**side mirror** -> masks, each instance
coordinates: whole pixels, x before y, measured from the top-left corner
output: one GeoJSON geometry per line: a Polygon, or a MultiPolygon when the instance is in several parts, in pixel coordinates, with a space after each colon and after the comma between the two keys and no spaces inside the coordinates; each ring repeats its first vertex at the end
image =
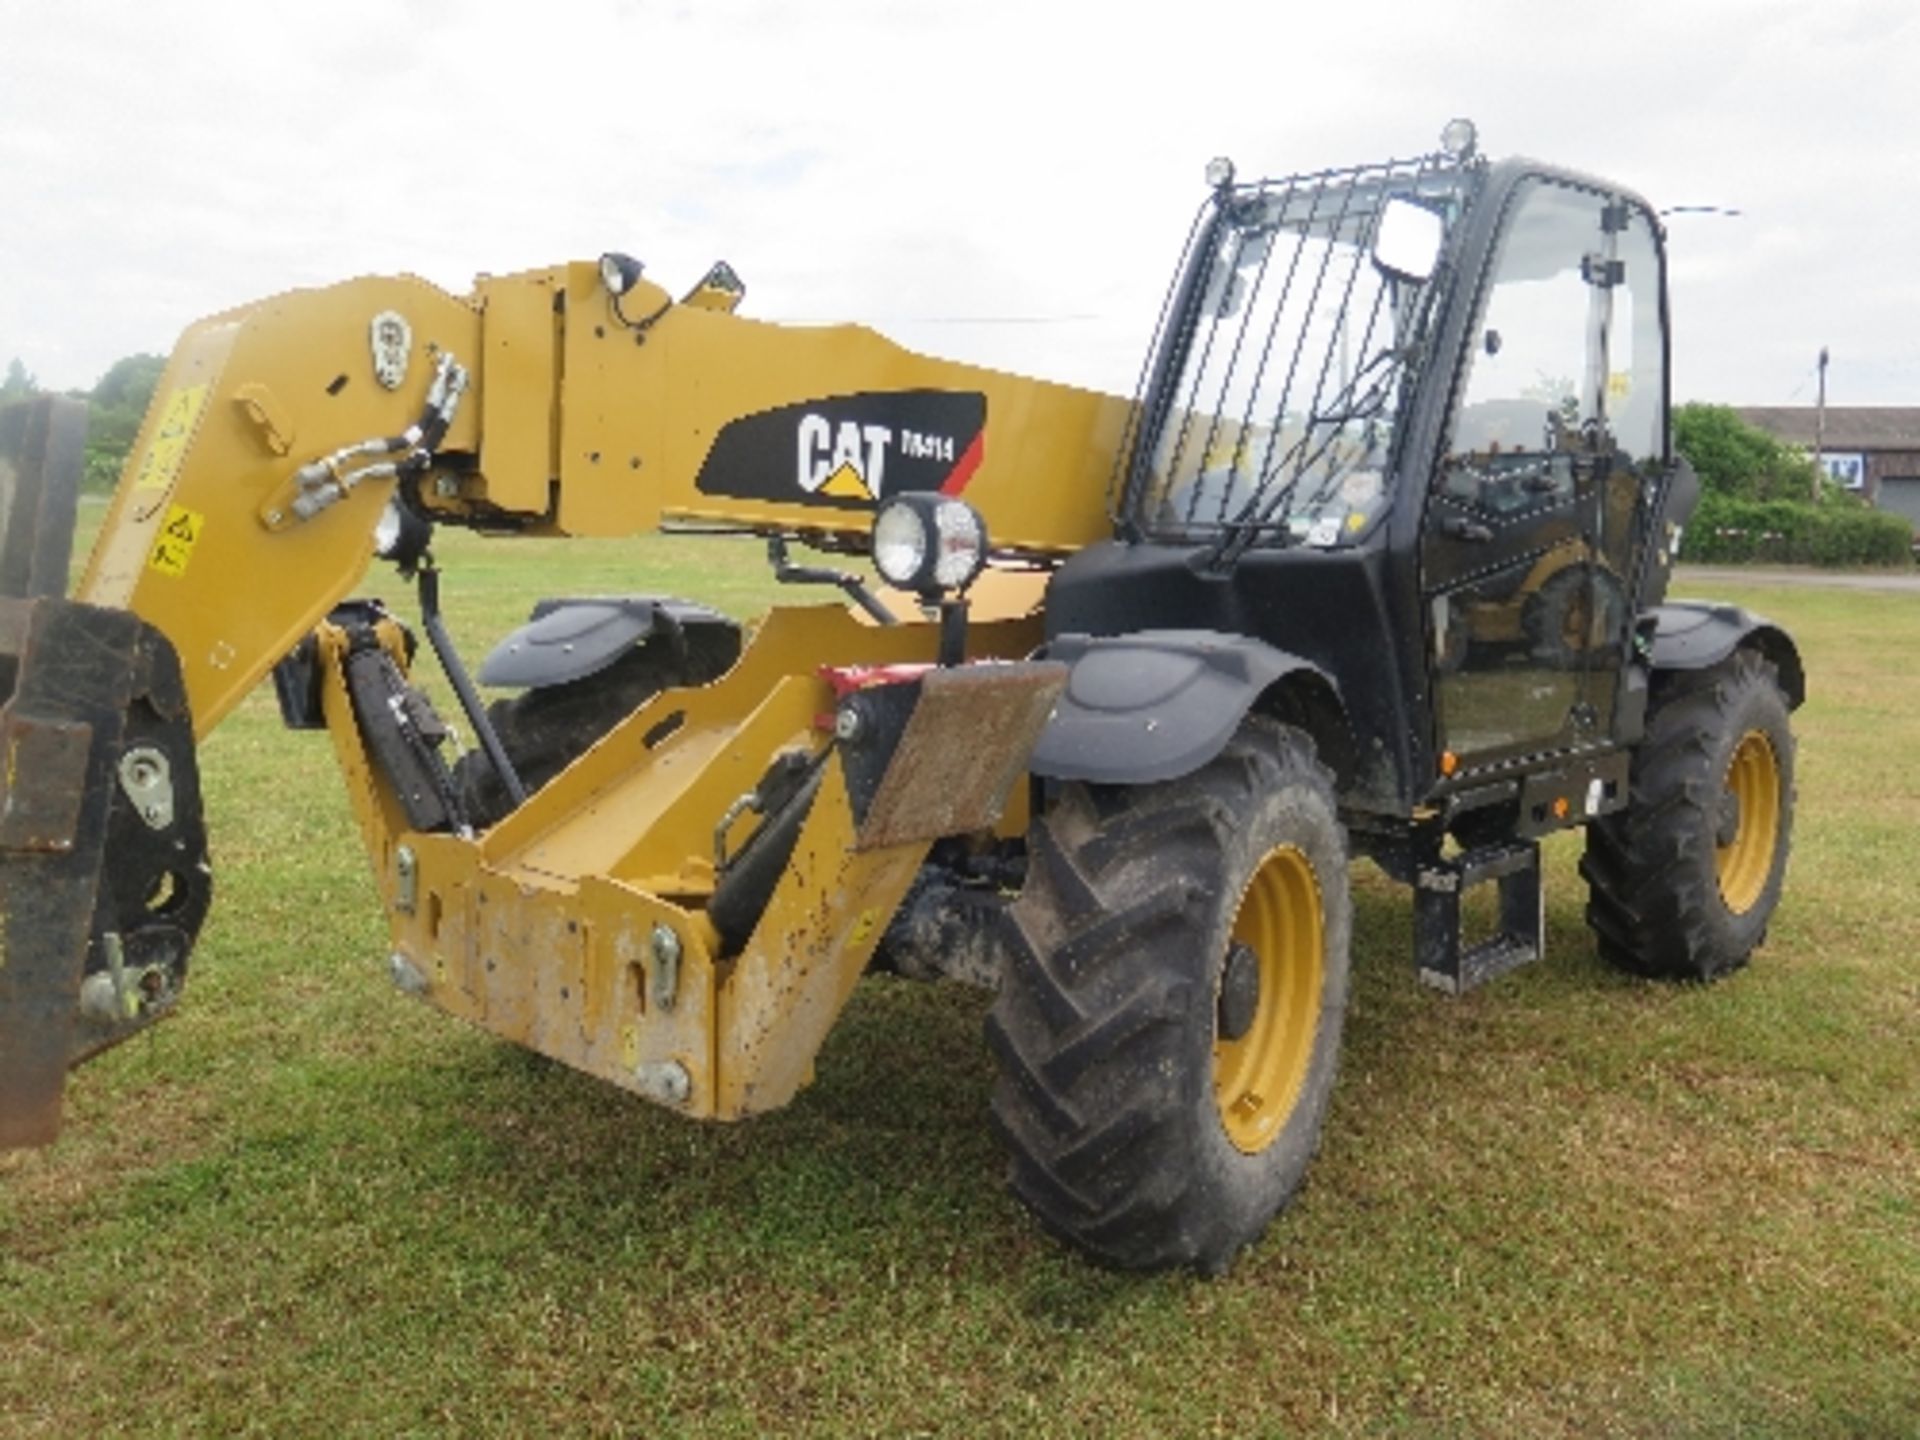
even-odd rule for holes
{"type": "Polygon", "coordinates": [[[1421,284],[1432,277],[1444,240],[1444,225],[1439,213],[1402,196],[1387,199],[1381,210],[1375,232],[1372,258],[1376,267],[1391,278],[1421,284]]]}

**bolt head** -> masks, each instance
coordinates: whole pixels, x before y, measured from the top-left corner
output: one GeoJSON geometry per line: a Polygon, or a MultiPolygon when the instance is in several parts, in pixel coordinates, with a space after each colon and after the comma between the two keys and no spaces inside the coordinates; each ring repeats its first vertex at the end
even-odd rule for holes
{"type": "Polygon", "coordinates": [[[427,976],[403,952],[393,951],[389,958],[389,969],[392,982],[403,993],[414,995],[424,995],[428,988],[427,976]]]}
{"type": "Polygon", "coordinates": [[[671,963],[679,959],[681,951],[680,939],[672,928],[664,924],[656,924],[651,933],[650,942],[653,956],[656,961],[662,963],[671,963]]]}
{"type": "Polygon", "coordinates": [[[642,1092],[657,1102],[676,1105],[685,1104],[690,1097],[692,1088],[691,1077],[683,1065],[675,1060],[639,1065],[636,1077],[642,1092]]]}

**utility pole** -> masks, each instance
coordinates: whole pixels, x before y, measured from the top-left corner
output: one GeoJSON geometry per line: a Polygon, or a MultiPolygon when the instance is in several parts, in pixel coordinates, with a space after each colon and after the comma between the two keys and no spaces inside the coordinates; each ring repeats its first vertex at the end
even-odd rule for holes
{"type": "Polygon", "coordinates": [[[1812,494],[1813,502],[1818,503],[1822,494],[1821,482],[1824,477],[1824,415],[1826,399],[1826,377],[1830,354],[1824,345],[1819,352],[1814,462],[1815,466],[1812,494]]]}

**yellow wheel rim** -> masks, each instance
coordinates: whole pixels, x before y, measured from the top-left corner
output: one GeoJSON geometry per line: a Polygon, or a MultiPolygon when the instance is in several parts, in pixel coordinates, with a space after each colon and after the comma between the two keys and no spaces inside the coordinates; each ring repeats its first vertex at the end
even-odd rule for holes
{"type": "Polygon", "coordinates": [[[1324,977],[1324,923],[1320,888],[1311,863],[1298,846],[1280,845],[1265,855],[1245,888],[1231,931],[1231,939],[1251,949],[1257,965],[1258,995],[1251,1022],[1236,1040],[1214,1039],[1213,1084],[1216,1104],[1228,1137],[1237,1149],[1248,1154],[1261,1152],[1278,1137],[1298,1098],[1314,1048],[1324,977]]]}
{"type": "Polygon", "coordinates": [[[1725,802],[1732,810],[1731,824],[1721,826],[1716,856],[1717,875],[1722,898],[1730,913],[1743,915],[1758,903],[1771,873],[1778,840],[1781,815],[1779,762],[1768,735],[1758,729],[1744,733],[1731,757],[1725,779],[1725,802]]]}

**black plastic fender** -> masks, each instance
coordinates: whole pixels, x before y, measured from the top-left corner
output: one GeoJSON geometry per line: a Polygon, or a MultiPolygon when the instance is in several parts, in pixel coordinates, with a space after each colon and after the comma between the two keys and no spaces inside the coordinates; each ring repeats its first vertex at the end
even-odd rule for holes
{"type": "Polygon", "coordinates": [[[1650,662],[1655,671],[1683,671],[1704,669],[1722,662],[1743,646],[1754,648],[1775,665],[1790,706],[1797,708],[1805,699],[1805,673],[1796,645],[1784,629],[1738,606],[1699,601],[1673,601],[1657,606],[1648,612],[1656,622],[1650,645],[1650,662]]]}
{"type": "Polygon", "coordinates": [[[1308,672],[1331,694],[1333,681],[1311,662],[1250,637],[1203,630],[1163,630],[1108,637],[1064,634],[1049,643],[1045,657],[1070,665],[1066,686],[1033,752],[1028,770],[1045,778],[1134,785],[1178,778],[1199,769],[1219,753],[1261,694],[1292,673],[1308,672]]]}
{"type": "Polygon", "coordinates": [[[603,670],[657,630],[684,644],[685,629],[712,625],[738,629],[731,619],[705,606],[671,597],[628,596],[548,599],[537,603],[528,623],[506,637],[484,660],[479,679],[489,686],[538,689],[577,681],[603,670]]]}

